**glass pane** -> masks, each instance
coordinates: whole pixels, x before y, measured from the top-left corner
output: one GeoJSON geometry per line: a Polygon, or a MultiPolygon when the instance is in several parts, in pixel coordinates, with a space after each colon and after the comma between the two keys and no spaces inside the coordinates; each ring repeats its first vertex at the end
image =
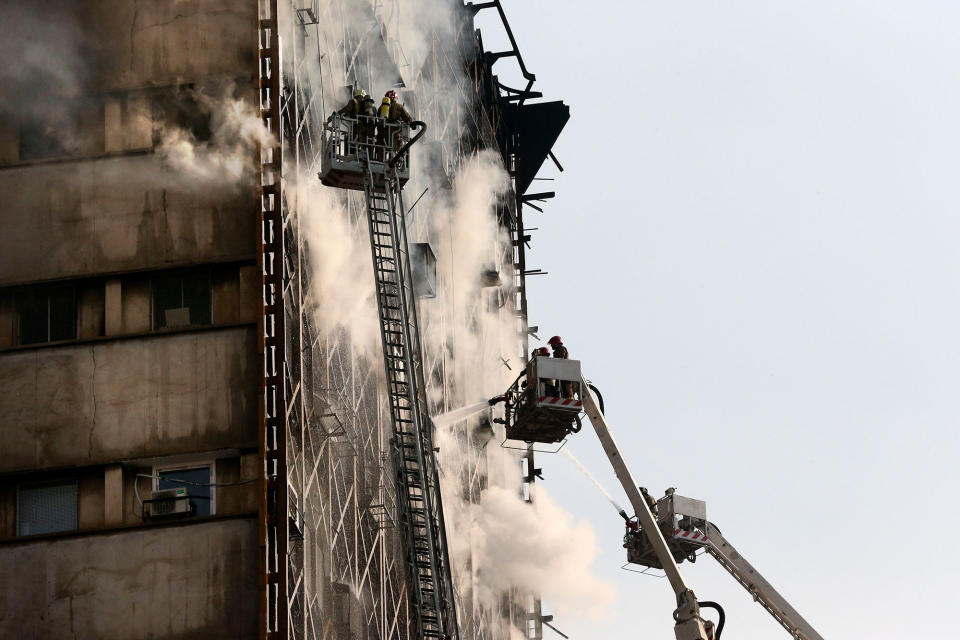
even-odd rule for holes
{"type": "Polygon", "coordinates": [[[76,339],[76,306],[74,290],[72,287],[60,287],[49,291],[50,326],[50,341],[76,339]]]}
{"type": "Polygon", "coordinates": [[[190,325],[206,325],[211,324],[211,284],[209,271],[203,271],[198,273],[188,274],[183,277],[183,306],[189,307],[190,325]]]}
{"type": "Polygon", "coordinates": [[[159,490],[175,488],[185,488],[190,496],[191,503],[197,515],[209,515],[211,511],[211,502],[210,467],[162,471],[156,474],[160,477],[157,482],[159,490]]]}
{"type": "Polygon", "coordinates": [[[159,329],[168,326],[166,321],[167,311],[183,307],[180,278],[175,276],[153,278],[151,283],[153,303],[153,329],[159,329]]]}
{"type": "Polygon", "coordinates": [[[30,344],[48,341],[48,317],[47,296],[39,294],[35,291],[27,291],[17,295],[17,306],[20,335],[20,344],[30,344]]]}
{"type": "Polygon", "coordinates": [[[72,530],[77,529],[77,481],[62,482],[20,486],[18,504],[18,535],[24,536],[72,530]]]}

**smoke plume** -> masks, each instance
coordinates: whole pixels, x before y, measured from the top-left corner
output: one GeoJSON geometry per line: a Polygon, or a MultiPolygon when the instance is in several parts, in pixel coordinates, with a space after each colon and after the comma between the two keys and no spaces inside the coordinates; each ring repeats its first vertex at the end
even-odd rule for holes
{"type": "MultiPolygon", "coordinates": [[[[317,37],[320,62],[310,79],[313,88],[323,87],[321,99],[311,101],[307,112],[315,126],[344,103],[351,87],[362,87],[376,97],[395,86],[415,117],[429,123],[426,139],[412,149],[411,174],[405,194],[427,193],[406,221],[410,242],[429,242],[437,257],[438,295],[418,303],[425,364],[440,362],[446,385],[429,383],[430,400],[448,415],[438,424],[433,443],[439,448],[440,478],[454,580],[461,597],[490,612],[499,612],[505,593],[541,593],[558,612],[599,617],[613,598],[613,588],[590,572],[597,551],[595,534],[587,524],[575,521],[540,488],[532,505],[521,498],[520,460],[517,453],[497,446],[503,428],[485,445],[472,439],[473,431],[485,418],[481,401],[503,392],[523,368],[513,304],[513,246],[497,214],[511,185],[498,153],[490,150],[462,155],[463,116],[471,105],[461,86],[471,87],[456,64],[434,73],[428,56],[439,49],[447,63],[459,57],[461,33],[455,3],[444,0],[378,2],[380,22],[367,0],[341,0],[319,5],[316,25],[307,26],[308,38],[317,37]],[[449,161],[438,163],[435,151],[442,142],[449,161]],[[487,488],[477,493],[479,475],[487,488]],[[375,46],[382,33],[386,48],[375,46]]],[[[356,349],[371,357],[380,352],[368,233],[361,195],[323,187],[308,170],[287,178],[288,206],[301,226],[309,253],[313,321],[324,331],[349,331],[356,349]]],[[[510,628],[511,636],[525,637],[523,632],[510,628]]]]}
{"type": "Polygon", "coordinates": [[[234,88],[214,89],[213,94],[199,90],[190,91],[180,102],[181,111],[199,125],[192,128],[168,122],[162,123],[155,134],[160,140],[157,151],[166,165],[175,173],[188,176],[196,185],[215,186],[237,185],[252,178],[258,169],[256,152],[260,146],[269,147],[272,142],[272,135],[264,125],[256,108],[249,100],[233,97],[234,88]]]}
{"type": "Polygon", "coordinates": [[[313,321],[320,330],[325,332],[344,331],[349,335],[354,348],[365,356],[378,360],[380,344],[373,271],[368,230],[361,220],[353,218],[343,196],[335,189],[323,187],[314,176],[300,176],[296,183],[296,188],[287,191],[289,209],[294,213],[306,243],[310,278],[309,307],[313,321]]]}
{"type": "Polygon", "coordinates": [[[565,512],[543,488],[535,488],[535,500],[529,504],[519,499],[515,491],[493,486],[482,494],[479,503],[471,507],[471,532],[481,580],[485,588],[504,590],[515,587],[539,593],[554,606],[559,614],[583,615],[592,620],[602,619],[615,596],[613,586],[591,575],[591,566],[597,554],[596,537],[592,528],[586,522],[575,522],[569,513],[565,512]]]}

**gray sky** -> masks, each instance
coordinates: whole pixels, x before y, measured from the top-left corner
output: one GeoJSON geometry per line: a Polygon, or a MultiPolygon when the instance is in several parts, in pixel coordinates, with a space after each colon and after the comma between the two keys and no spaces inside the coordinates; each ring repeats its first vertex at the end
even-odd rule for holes
{"type": "MultiPolygon", "coordinates": [[[[949,613],[960,606],[959,561],[944,543],[960,525],[956,504],[960,362],[960,317],[955,173],[960,162],[959,4],[952,2],[829,1],[607,2],[504,0],[508,15],[538,89],[570,104],[572,117],[555,151],[565,168],[554,183],[536,183],[559,192],[544,214],[529,212],[527,226],[538,227],[527,264],[551,275],[530,279],[530,313],[543,338],[558,332],[606,397],[608,415],[638,481],[658,495],[668,486],[708,502],[708,516],[826,638],[894,639],[951,636],[949,613]]],[[[567,616],[555,622],[575,640],[616,637],[668,640],[672,635],[672,597],[667,582],[622,571],[621,522],[595,489],[561,456],[542,457],[547,488],[574,514],[593,523],[603,548],[595,571],[617,585],[620,598],[610,619],[599,625],[567,616]]],[[[709,557],[681,568],[699,596],[725,605],[729,637],[749,640],[788,637],[709,557]]],[[[622,495],[593,435],[585,430],[568,446],[617,497],[622,495]]],[[[498,46],[488,10],[479,19],[487,46],[498,46]]],[[[496,68],[507,79],[512,63],[504,60],[496,68]]]]}

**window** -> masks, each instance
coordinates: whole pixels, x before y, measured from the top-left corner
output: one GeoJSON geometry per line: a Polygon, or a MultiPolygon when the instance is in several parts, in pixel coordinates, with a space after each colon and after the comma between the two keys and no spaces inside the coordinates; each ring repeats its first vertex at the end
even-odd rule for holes
{"type": "Polygon", "coordinates": [[[177,488],[185,488],[190,496],[190,501],[196,515],[209,515],[215,513],[215,497],[213,489],[212,465],[179,468],[155,469],[155,490],[161,490],[177,488]]]}
{"type": "Polygon", "coordinates": [[[211,300],[211,276],[209,270],[197,271],[156,277],[151,281],[152,297],[152,324],[154,330],[166,328],[203,325],[208,325],[212,323],[211,300]]]}
{"type": "Polygon", "coordinates": [[[71,151],[65,142],[67,136],[62,129],[55,124],[43,121],[29,120],[20,126],[20,142],[19,155],[21,160],[34,160],[67,156],[71,151]]]}
{"type": "Polygon", "coordinates": [[[77,306],[75,292],[73,286],[62,286],[60,287],[46,287],[17,293],[16,301],[19,329],[19,344],[23,345],[64,340],[76,339],[77,323],[77,306]]]}
{"type": "Polygon", "coordinates": [[[19,125],[19,156],[21,161],[30,161],[81,156],[102,153],[104,120],[102,99],[91,95],[75,99],[45,99],[41,97],[34,100],[34,109],[19,125]]]}
{"type": "Polygon", "coordinates": [[[63,481],[27,484],[19,486],[17,516],[17,532],[19,536],[35,535],[78,529],[78,496],[77,481],[63,481]]]}

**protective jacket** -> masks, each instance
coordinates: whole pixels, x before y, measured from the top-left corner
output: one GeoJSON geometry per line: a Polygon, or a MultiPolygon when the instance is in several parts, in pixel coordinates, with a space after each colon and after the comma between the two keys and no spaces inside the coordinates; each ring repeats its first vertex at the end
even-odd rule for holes
{"type": "Polygon", "coordinates": [[[346,115],[356,115],[361,114],[363,99],[357,98],[352,98],[347,104],[338,111],[338,113],[346,115]]]}
{"type": "Polygon", "coordinates": [[[368,96],[363,99],[362,103],[359,108],[358,114],[360,115],[367,116],[373,118],[377,117],[377,110],[374,104],[374,100],[368,96]]]}
{"type": "Polygon", "coordinates": [[[553,357],[558,358],[569,359],[569,355],[568,351],[564,345],[560,344],[553,348],[553,357]]]}
{"type": "Polygon", "coordinates": [[[393,101],[390,106],[389,117],[391,119],[406,122],[412,122],[412,117],[402,104],[397,101],[393,101]]]}

